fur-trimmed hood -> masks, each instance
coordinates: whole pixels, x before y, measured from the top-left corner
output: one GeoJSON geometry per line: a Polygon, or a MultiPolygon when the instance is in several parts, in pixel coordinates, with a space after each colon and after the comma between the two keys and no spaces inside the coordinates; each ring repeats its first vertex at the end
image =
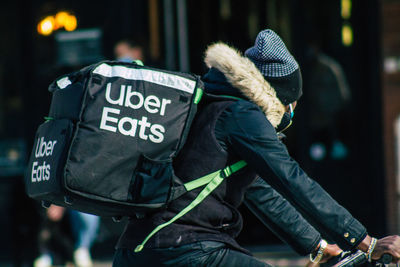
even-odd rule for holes
{"type": "Polygon", "coordinates": [[[225,44],[220,42],[211,45],[206,49],[204,61],[209,68],[215,68],[222,72],[230,84],[241,91],[241,93],[254,103],[259,106],[273,126],[276,128],[280,123],[285,112],[285,107],[277,97],[274,88],[266,81],[261,73],[257,68],[252,61],[245,57],[237,50],[225,44]]]}

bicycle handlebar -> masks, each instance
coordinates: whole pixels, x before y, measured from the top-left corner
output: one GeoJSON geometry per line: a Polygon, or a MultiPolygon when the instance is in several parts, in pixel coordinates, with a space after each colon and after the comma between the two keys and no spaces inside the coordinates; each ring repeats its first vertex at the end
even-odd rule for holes
{"type": "Polygon", "coordinates": [[[365,253],[359,250],[354,253],[349,255],[349,253],[342,253],[341,257],[339,258],[339,262],[332,266],[334,267],[347,267],[360,266],[368,261],[367,260],[365,253]]]}
{"type": "MultiPolygon", "coordinates": [[[[329,261],[327,266],[340,267],[350,267],[363,266],[368,263],[366,254],[359,250],[353,253],[347,252],[342,252],[340,256],[335,257],[334,262],[329,261]],[[330,265],[333,264],[335,265],[330,265]]],[[[374,261],[369,265],[367,266],[379,266],[383,264],[388,264],[392,262],[392,255],[388,254],[383,254],[381,258],[378,260],[374,261]]]]}

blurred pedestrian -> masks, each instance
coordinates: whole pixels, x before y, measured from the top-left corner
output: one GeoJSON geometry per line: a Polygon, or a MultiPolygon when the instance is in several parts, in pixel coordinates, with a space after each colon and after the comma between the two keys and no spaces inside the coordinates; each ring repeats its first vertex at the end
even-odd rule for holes
{"type": "Polygon", "coordinates": [[[343,141],[339,131],[341,124],[346,120],[347,116],[343,116],[343,112],[348,110],[351,98],[351,93],[344,70],[338,61],[322,52],[320,48],[315,43],[310,43],[308,47],[305,67],[307,68],[307,92],[306,94],[307,102],[311,108],[308,117],[308,123],[310,127],[311,134],[310,155],[311,159],[318,161],[328,158],[335,160],[341,160],[346,158],[348,154],[348,149],[343,141]]]}
{"type": "Polygon", "coordinates": [[[34,267],[49,267],[53,265],[62,263],[72,258],[77,267],[92,267],[93,265],[90,250],[96,238],[100,221],[100,217],[80,212],[55,205],[51,205],[46,211],[46,215],[39,233],[39,248],[40,256],[34,262],[34,267]]]}
{"type": "Polygon", "coordinates": [[[137,43],[130,39],[123,39],[119,41],[118,41],[114,47],[114,54],[116,59],[123,62],[131,62],[137,60],[141,60],[139,61],[144,62],[145,58],[145,56],[143,48],[139,43],[137,43]]]}
{"type": "Polygon", "coordinates": [[[96,239],[99,227],[100,221],[100,217],[90,214],[84,213],[74,210],[69,210],[69,214],[70,218],[71,226],[74,236],[75,241],[74,246],[74,252],[73,256],[74,262],[77,267],[89,267],[93,266],[90,250],[93,244],[96,239]]]}
{"type": "Polygon", "coordinates": [[[52,205],[43,213],[43,216],[38,235],[38,245],[40,256],[34,260],[33,267],[49,267],[55,264],[62,264],[66,261],[71,258],[73,251],[73,240],[71,236],[69,221],[65,217],[65,208],[58,206],[52,205]]]}

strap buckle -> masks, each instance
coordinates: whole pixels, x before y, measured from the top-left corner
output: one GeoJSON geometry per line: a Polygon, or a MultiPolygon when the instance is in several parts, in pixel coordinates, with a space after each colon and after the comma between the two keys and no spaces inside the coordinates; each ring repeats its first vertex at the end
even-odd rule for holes
{"type": "Polygon", "coordinates": [[[226,178],[228,177],[233,173],[231,167],[229,166],[225,167],[221,172],[221,176],[222,178],[226,178]]]}

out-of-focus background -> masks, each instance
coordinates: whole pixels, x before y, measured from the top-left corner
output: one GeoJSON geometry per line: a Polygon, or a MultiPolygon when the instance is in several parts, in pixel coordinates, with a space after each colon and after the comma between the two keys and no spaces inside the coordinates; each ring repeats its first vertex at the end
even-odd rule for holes
{"type": "MultiPolygon", "coordinates": [[[[156,67],[204,74],[203,52],[211,42],[224,41],[243,51],[252,45],[258,32],[266,28],[272,29],[280,35],[301,66],[304,82],[303,95],[296,109],[294,125],[288,132],[287,145],[291,154],[305,170],[367,227],[373,236],[399,233],[400,153],[400,0],[375,0],[363,1],[341,0],[250,0],[246,1],[226,0],[119,0],[107,1],[35,0],[31,1],[5,0],[0,5],[0,266],[30,266],[39,255],[38,237],[43,211],[39,204],[29,199],[24,193],[23,176],[26,162],[31,150],[36,129],[48,112],[51,95],[47,90],[48,84],[59,76],[103,59],[116,59],[114,51],[117,43],[122,40],[130,40],[135,48],[140,50],[145,64],[156,67]]],[[[243,207],[244,228],[238,239],[240,243],[257,253],[271,258],[291,251],[243,207]]],[[[115,244],[124,222],[117,224],[102,217],[97,236],[91,250],[95,261],[109,266],[115,244]]],[[[293,267],[292,263],[275,261],[277,265],[293,267]]],[[[72,260],[64,255],[61,263],[72,260]]]]}

